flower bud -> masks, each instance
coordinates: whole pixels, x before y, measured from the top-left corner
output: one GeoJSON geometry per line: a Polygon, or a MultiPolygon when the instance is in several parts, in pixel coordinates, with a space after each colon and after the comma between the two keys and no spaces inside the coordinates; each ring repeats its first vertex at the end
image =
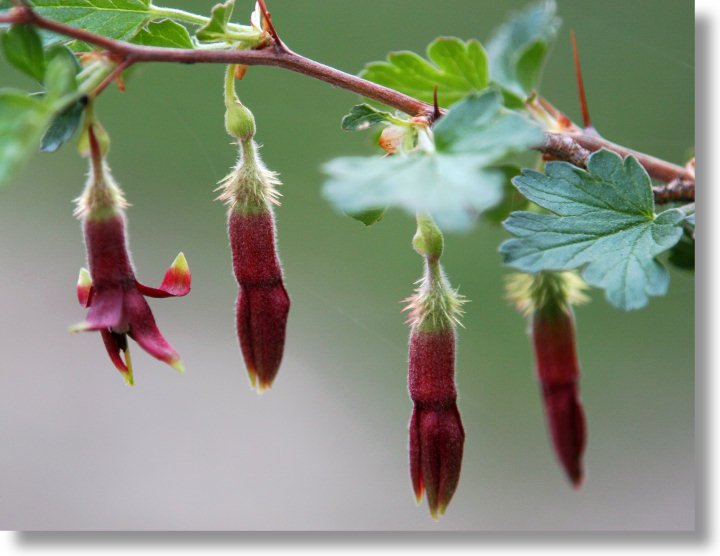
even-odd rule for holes
{"type": "MultiPolygon", "coordinates": [[[[456,403],[457,395],[455,384],[455,326],[461,313],[462,298],[450,288],[438,261],[439,254],[426,254],[424,276],[414,295],[409,300],[411,332],[409,344],[408,387],[414,406],[409,429],[410,474],[413,487],[418,503],[426,491],[431,514],[434,519],[444,512],[456,489],[460,475],[464,442],[464,431],[456,403]]],[[[416,238],[425,237],[419,217],[416,238]]],[[[439,245],[442,246],[442,236],[438,230],[439,245]]]]}
{"type": "Polygon", "coordinates": [[[250,110],[241,103],[235,91],[234,81],[236,77],[236,72],[238,68],[235,64],[231,64],[226,67],[225,84],[225,104],[226,108],[225,117],[225,126],[228,134],[242,141],[248,141],[252,139],[256,133],[256,129],[254,116],[250,110]]]}
{"type": "Polygon", "coordinates": [[[275,188],[280,183],[275,173],[267,169],[259,155],[253,138],[255,131],[254,116],[237,99],[234,88],[234,66],[228,66],[226,75],[225,100],[227,109],[226,122],[228,133],[239,139],[240,157],[233,171],[220,182],[221,193],[218,198],[230,204],[228,216],[228,233],[231,246],[233,271],[239,286],[236,308],[236,328],[240,346],[252,387],[261,392],[270,387],[278,371],[283,356],[287,318],[290,302],[283,283],[283,277],[275,243],[275,227],[272,204],[278,204],[279,194],[275,188]]]}
{"type": "Polygon", "coordinates": [[[418,224],[416,232],[413,238],[413,248],[421,255],[437,259],[442,255],[444,244],[444,239],[442,234],[432,219],[427,216],[418,216],[418,224]]]}
{"type": "Polygon", "coordinates": [[[541,386],[546,415],[556,454],[571,481],[577,489],[581,486],[583,479],[582,457],[586,440],[584,411],[578,394],[579,366],[575,346],[574,322],[570,308],[551,303],[534,311],[532,319],[532,337],[536,360],[536,369],[541,386]]]}
{"type": "Polygon", "coordinates": [[[251,111],[238,101],[231,101],[226,104],[225,123],[226,130],[228,134],[241,140],[247,140],[255,135],[256,129],[254,117],[251,111]]]}
{"type": "Polygon", "coordinates": [[[252,386],[258,386],[260,392],[269,387],[277,374],[283,356],[287,318],[289,310],[290,301],[282,280],[282,272],[275,248],[275,228],[272,213],[268,207],[265,211],[248,213],[238,209],[231,209],[228,226],[233,262],[233,270],[239,286],[236,308],[236,321],[238,338],[252,386]]]}
{"type": "Polygon", "coordinates": [[[580,373],[576,347],[572,304],[584,303],[587,299],[581,292],[586,286],[575,273],[542,272],[534,275],[524,274],[514,275],[508,282],[508,295],[522,312],[530,315],[532,340],[535,354],[536,372],[541,388],[546,417],[556,456],[575,488],[580,488],[584,475],[582,459],[586,441],[585,419],[578,388],[580,373]]]}

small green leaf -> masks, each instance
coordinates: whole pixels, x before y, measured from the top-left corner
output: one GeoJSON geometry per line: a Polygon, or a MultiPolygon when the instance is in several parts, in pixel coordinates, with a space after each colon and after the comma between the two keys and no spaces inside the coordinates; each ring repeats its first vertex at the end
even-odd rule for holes
{"type": "Polygon", "coordinates": [[[45,71],[45,58],[40,37],[34,28],[29,25],[12,25],[7,31],[0,34],[0,40],[5,57],[9,63],[21,71],[41,82],[45,71]]]}
{"type": "Polygon", "coordinates": [[[390,53],[385,62],[371,62],[360,74],[363,78],[400,91],[428,103],[433,103],[435,86],[438,86],[438,103],[442,106],[448,106],[458,101],[471,92],[484,90],[488,84],[488,71],[486,54],[479,42],[472,40],[466,42],[454,37],[439,37],[427,47],[428,61],[413,52],[405,51],[390,53]]]}
{"type": "Polygon", "coordinates": [[[361,104],[353,107],[349,113],[343,117],[341,124],[342,129],[348,131],[354,131],[367,129],[382,122],[393,123],[399,122],[400,120],[388,112],[378,110],[367,104],[361,104]]]}
{"type": "Polygon", "coordinates": [[[347,213],[350,217],[361,222],[368,227],[376,223],[382,219],[386,212],[386,207],[381,209],[370,209],[359,212],[351,213],[347,213]]]}
{"type": "MultiPolygon", "coordinates": [[[[31,0],[31,4],[38,15],[66,24],[74,26],[112,39],[125,40],[131,39],[143,25],[151,19],[150,0],[31,0]]],[[[54,39],[69,42],[72,40],[55,35],[54,39]]]]}
{"type": "Polygon", "coordinates": [[[76,130],[82,117],[85,106],[87,102],[84,96],[82,99],[75,102],[55,117],[42,138],[40,145],[40,152],[54,152],[58,150],[61,145],[72,137],[76,130]]]}
{"type": "Polygon", "coordinates": [[[556,15],[556,8],[554,0],[543,0],[527,6],[524,10],[516,14],[494,31],[486,46],[489,62],[491,79],[516,95],[523,98],[538,85],[546,55],[560,25],[560,20],[556,15]]]}
{"type": "Polygon", "coordinates": [[[133,38],[131,42],[142,45],[149,46],[180,48],[194,48],[188,32],[186,28],[170,19],[166,19],[158,22],[152,22],[148,24],[146,28],[141,29],[133,38]]]}
{"type": "Polygon", "coordinates": [[[212,42],[226,39],[227,33],[227,26],[231,17],[235,0],[227,0],[226,2],[217,4],[212,8],[211,17],[209,22],[196,31],[196,37],[199,41],[206,42],[212,42]]]}
{"type": "Polygon", "coordinates": [[[667,271],[654,257],[673,247],[682,235],[683,212],[675,208],[655,215],[650,178],[635,158],[629,156],[623,161],[619,155],[608,151],[598,151],[588,159],[588,172],[565,162],[549,162],[546,166],[546,175],[529,169],[512,182],[529,200],[555,214],[538,214],[527,212],[513,212],[503,226],[517,238],[504,242],[500,248],[506,264],[525,272],[538,272],[542,270],[567,270],[582,268],[582,277],[587,283],[604,289],[611,304],[625,310],[637,309],[647,304],[649,296],[663,295],[667,289],[669,278],[667,271]]]}
{"type": "Polygon", "coordinates": [[[511,112],[501,107],[501,95],[494,90],[481,95],[471,95],[455,105],[434,127],[435,152],[416,151],[409,154],[383,157],[347,157],[335,159],[325,165],[324,170],[330,176],[323,189],[325,196],[339,209],[350,214],[385,206],[402,208],[414,216],[417,212],[428,213],[442,229],[454,231],[466,231],[472,226],[478,214],[498,204],[502,198],[503,173],[494,167],[500,159],[510,152],[524,149],[543,138],[540,128],[520,115],[511,112]]]}
{"type": "Polygon", "coordinates": [[[37,147],[45,127],[52,114],[47,104],[18,91],[2,90],[0,94],[0,189],[8,184],[37,147]]]}

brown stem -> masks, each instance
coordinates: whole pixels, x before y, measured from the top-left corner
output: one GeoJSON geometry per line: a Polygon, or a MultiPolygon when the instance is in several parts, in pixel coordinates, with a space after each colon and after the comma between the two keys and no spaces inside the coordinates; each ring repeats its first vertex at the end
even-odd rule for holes
{"type": "Polygon", "coordinates": [[[623,157],[631,155],[635,157],[645,168],[648,172],[650,176],[665,182],[669,182],[674,179],[679,178],[694,184],[695,178],[693,174],[683,167],[663,160],[656,157],[632,150],[628,148],[616,144],[594,134],[589,134],[582,131],[571,132],[566,134],[573,139],[580,145],[589,151],[594,152],[603,148],[615,152],[623,157]]]}
{"type": "MultiPolygon", "coordinates": [[[[133,58],[128,56],[120,61],[120,62],[91,93],[90,96],[93,98],[97,97],[112,81],[119,79],[123,71],[130,67],[135,61],[133,58]]],[[[124,85],[120,89],[124,91],[124,85]]],[[[118,83],[121,84],[122,80],[118,83]]]]}
{"type": "MultiPolygon", "coordinates": [[[[306,58],[289,50],[277,37],[266,9],[263,11],[274,39],[273,44],[254,50],[227,50],[221,51],[167,48],[138,45],[111,39],[39,16],[25,4],[14,6],[6,15],[0,15],[0,23],[29,24],[103,48],[122,60],[136,62],[212,63],[274,66],[297,72],[377,101],[411,115],[422,115],[432,121],[436,114],[433,106],[403,93],[377,84],[306,58]]],[[[634,155],[652,177],[668,182],[677,179],[694,184],[694,176],[683,167],[662,160],[615,144],[574,127],[561,132],[547,132],[545,141],[535,149],[555,158],[572,162],[577,159],[578,153],[577,145],[591,152],[604,148],[624,156],[634,155]],[[570,138],[559,140],[558,135],[570,138]],[[569,148],[561,148],[564,143],[569,148]]],[[[440,115],[447,111],[440,108],[440,115]]]]}
{"type": "Polygon", "coordinates": [[[412,115],[433,116],[433,106],[392,89],[382,86],[322,64],[292,52],[282,45],[271,45],[255,50],[235,50],[215,51],[171,48],[137,45],[104,37],[84,30],[41,17],[25,6],[17,6],[4,16],[0,16],[0,23],[16,23],[33,24],[38,27],[101,47],[122,59],[130,58],[135,62],[211,63],[275,66],[307,75],[372,99],[412,115]]]}
{"type": "Polygon", "coordinates": [[[571,133],[547,132],[543,142],[537,149],[552,159],[564,160],[579,167],[585,168],[589,157],[593,152],[602,148],[616,152],[622,156],[633,155],[646,169],[651,176],[664,179],[660,176],[673,177],[666,179],[669,183],[663,186],[653,187],[654,199],[657,204],[673,202],[695,202],[695,179],[692,171],[644,154],[629,150],[609,142],[593,134],[587,135],[576,131],[571,133]]]}

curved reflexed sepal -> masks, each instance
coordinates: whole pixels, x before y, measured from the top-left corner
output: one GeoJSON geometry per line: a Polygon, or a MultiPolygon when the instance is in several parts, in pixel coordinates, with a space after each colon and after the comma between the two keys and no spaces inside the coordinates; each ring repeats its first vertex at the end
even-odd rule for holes
{"type": "Polygon", "coordinates": [[[186,258],[181,251],[167,271],[159,288],[152,288],[137,282],[136,283],[139,290],[142,294],[150,297],[159,298],[181,296],[187,295],[191,289],[191,273],[186,258]]]}
{"type": "Polygon", "coordinates": [[[77,294],[78,300],[81,306],[87,308],[90,304],[92,292],[92,282],[89,271],[85,268],[81,268],[79,274],[77,285],[77,294]]]}

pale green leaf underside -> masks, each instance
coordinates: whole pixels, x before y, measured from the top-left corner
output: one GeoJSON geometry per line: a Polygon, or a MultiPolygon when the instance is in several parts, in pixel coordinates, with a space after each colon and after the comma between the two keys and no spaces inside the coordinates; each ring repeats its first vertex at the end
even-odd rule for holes
{"type": "Polygon", "coordinates": [[[406,51],[390,53],[386,61],[369,63],[360,75],[364,78],[382,85],[393,88],[428,103],[433,103],[434,87],[438,86],[438,101],[441,106],[449,106],[474,91],[480,91],[488,86],[488,74],[486,54],[479,42],[475,40],[466,41],[453,37],[439,37],[428,46],[427,53],[429,61],[412,52],[406,51]]]}
{"type": "Polygon", "coordinates": [[[530,200],[555,214],[542,214],[523,212],[513,212],[503,225],[517,238],[506,241],[500,248],[506,264],[526,272],[538,272],[542,270],[566,270],[582,268],[582,276],[589,284],[605,289],[608,300],[615,306],[625,310],[637,309],[647,304],[649,296],[664,295],[670,281],[667,271],[654,257],[675,245],[682,234],[683,212],[673,208],[655,216],[650,178],[640,164],[632,157],[623,158],[608,151],[600,151],[590,156],[587,172],[564,162],[551,162],[546,165],[546,175],[529,169],[513,180],[514,185],[530,200]]]}
{"type": "Polygon", "coordinates": [[[324,193],[336,207],[348,213],[357,213],[368,209],[390,206],[402,208],[411,214],[422,212],[430,214],[441,228],[452,231],[462,231],[471,227],[479,212],[498,203],[501,198],[502,175],[497,172],[484,171],[471,155],[427,154],[416,153],[408,156],[396,156],[380,158],[362,157],[347,157],[335,159],[324,166],[324,171],[331,176],[325,184],[324,193]]]}
{"type": "Polygon", "coordinates": [[[480,213],[498,204],[503,196],[504,174],[493,166],[509,152],[521,150],[540,140],[542,133],[538,127],[521,116],[503,108],[501,96],[497,91],[489,91],[482,95],[471,95],[454,106],[435,126],[436,153],[422,152],[384,157],[347,157],[335,159],[324,166],[324,170],[329,176],[323,190],[326,197],[340,210],[350,213],[386,207],[401,208],[413,215],[418,212],[429,213],[441,228],[450,231],[466,231],[471,227],[480,213]]]}
{"type": "Polygon", "coordinates": [[[4,90],[0,92],[0,189],[6,185],[15,175],[35,150],[52,115],[52,111],[47,104],[36,99],[29,97],[24,92],[4,90]]]}

